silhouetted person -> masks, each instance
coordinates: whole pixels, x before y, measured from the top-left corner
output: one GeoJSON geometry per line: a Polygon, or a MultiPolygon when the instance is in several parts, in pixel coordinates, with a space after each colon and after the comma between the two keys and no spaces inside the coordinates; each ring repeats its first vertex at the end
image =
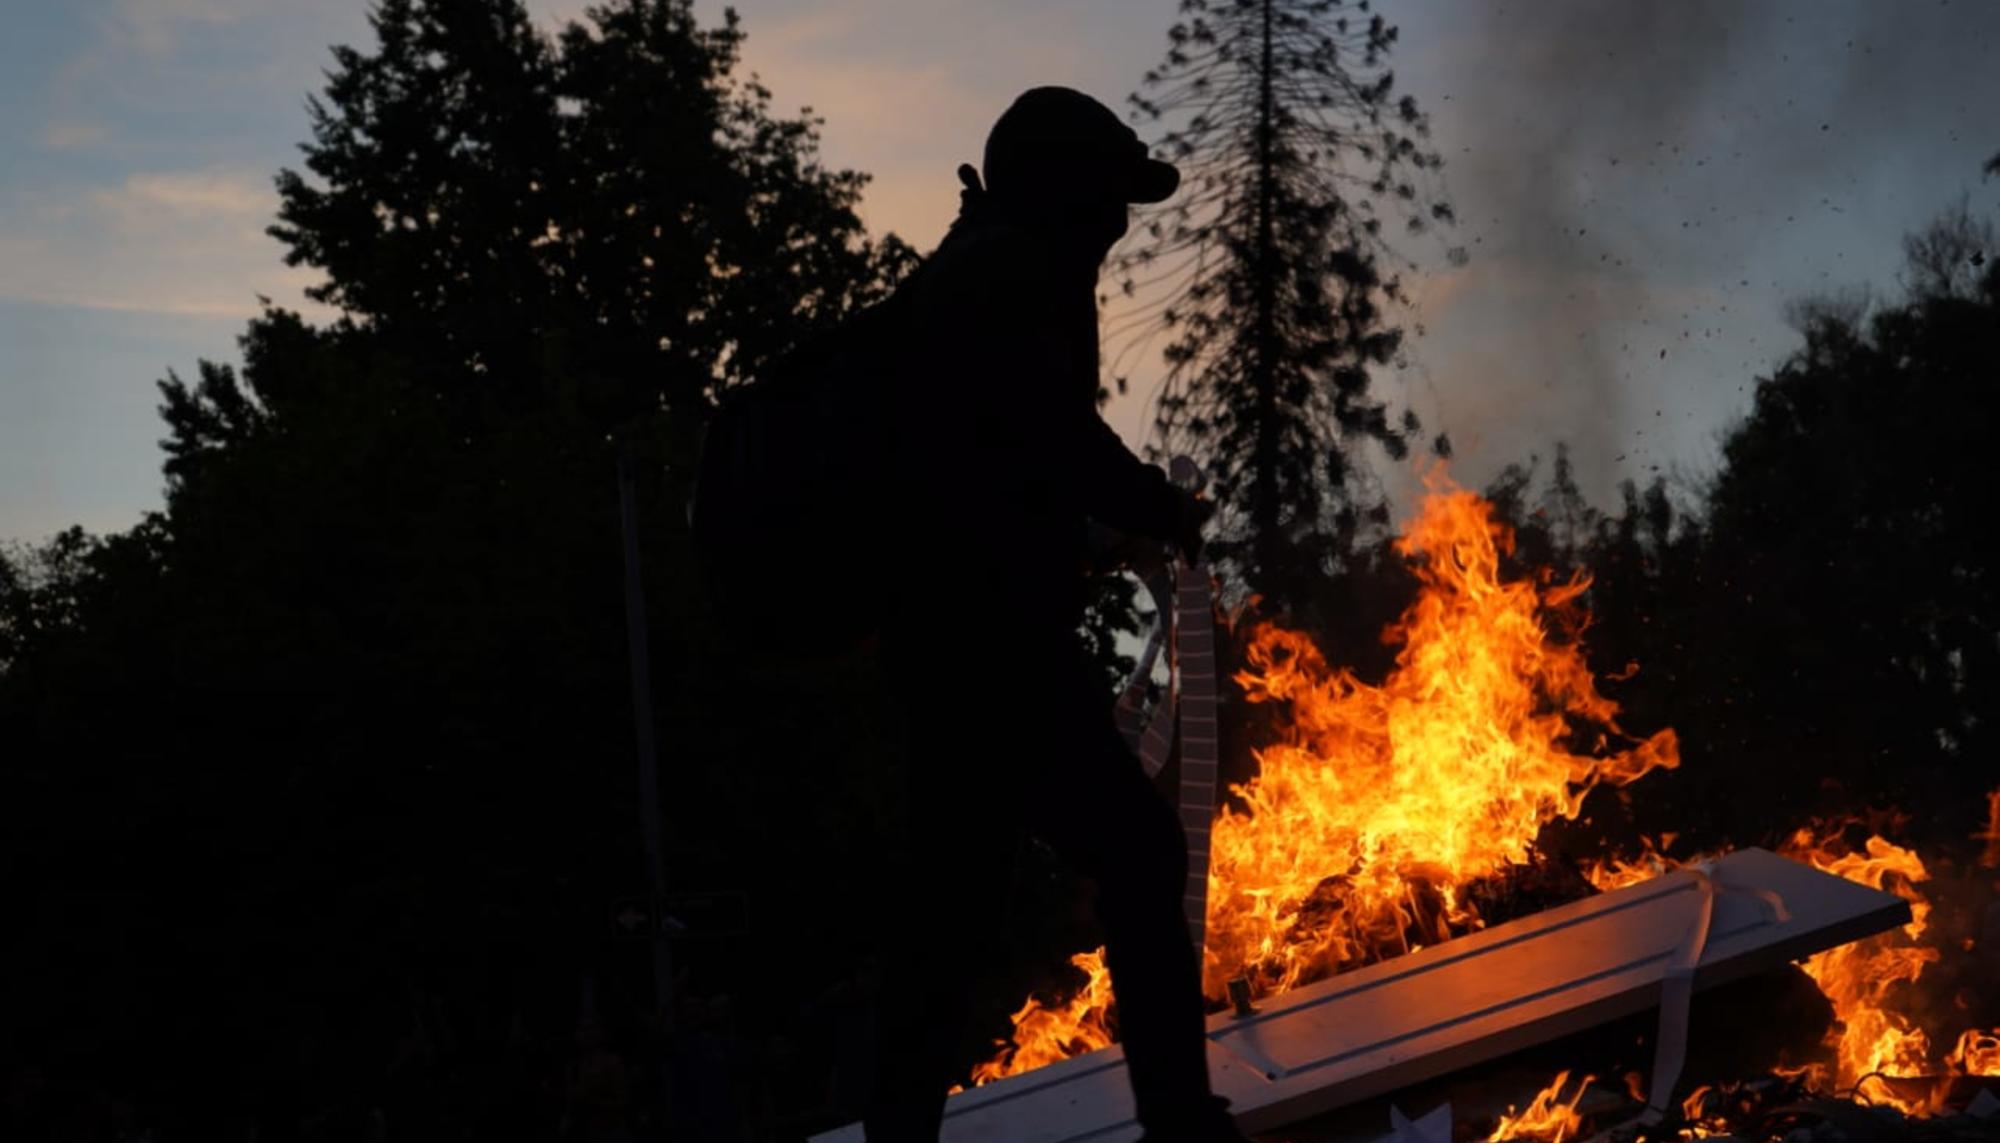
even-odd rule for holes
{"type": "Polygon", "coordinates": [[[1115,730],[1109,697],[1077,638],[1086,602],[1086,522],[1196,548],[1205,507],[1133,455],[1098,415],[1097,270],[1128,224],[1128,203],[1164,201],[1178,186],[1178,171],[1156,160],[1108,108],[1072,90],[1043,87],[1023,94],[993,126],[983,157],[987,186],[966,166],[963,210],[939,249],[903,291],[907,394],[893,403],[904,498],[899,558],[911,569],[883,644],[911,726],[909,870],[904,884],[884,888],[909,927],[896,942],[883,990],[876,1085],[865,1122],[871,1143],[935,1139],[965,1024],[969,986],[1003,923],[1013,857],[1023,832],[1036,834],[1095,883],[1138,1115],[1151,1139],[1238,1139],[1208,1083],[1198,965],[1182,913],[1188,855],[1182,825],[1115,730]]]}

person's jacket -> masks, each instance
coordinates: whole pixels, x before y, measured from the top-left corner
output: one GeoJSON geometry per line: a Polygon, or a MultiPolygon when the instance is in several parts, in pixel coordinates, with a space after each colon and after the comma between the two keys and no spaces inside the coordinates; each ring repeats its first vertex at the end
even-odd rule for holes
{"type": "Polygon", "coordinates": [[[906,607],[968,606],[1002,624],[1028,624],[1040,632],[1075,629],[1086,600],[1086,520],[1164,541],[1174,536],[1181,496],[1159,468],[1139,460],[1098,414],[1097,267],[1089,258],[1069,255],[1034,226],[969,211],[899,296],[905,341],[893,425],[900,496],[896,541],[913,587],[906,607]]]}

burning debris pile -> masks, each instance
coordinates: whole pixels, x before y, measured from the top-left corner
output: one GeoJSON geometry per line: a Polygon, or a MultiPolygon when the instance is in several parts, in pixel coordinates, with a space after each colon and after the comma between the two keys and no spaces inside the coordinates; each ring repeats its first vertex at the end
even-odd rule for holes
{"type": "Polygon", "coordinates": [[[1803,966],[1834,1007],[1836,1023],[1832,1061],[1807,1063],[1799,1072],[1813,1091],[1853,1093],[1870,1103],[1885,1104],[1915,1116],[1943,1112],[1948,1084],[1895,1084],[1896,1079],[1925,1079],[1960,1074],[2000,1076],[2000,1051],[1990,1050],[1999,1041],[1994,1034],[1967,1028],[1945,1054],[1903,1006],[1912,998],[1909,989],[1943,954],[1930,939],[1931,905],[1919,888],[1930,876],[1916,853],[1871,834],[1859,850],[1843,850],[1837,833],[1803,828],[1795,833],[1783,852],[1823,870],[1897,894],[1910,902],[1913,920],[1900,930],[1814,954],[1803,966]]]}
{"type": "MultiPolygon", "coordinates": [[[[1946,959],[1949,934],[1939,933],[1925,889],[1932,876],[1917,853],[1883,838],[1876,828],[1896,828],[1897,820],[1856,820],[1801,827],[1789,837],[1780,852],[1816,869],[1895,894],[1910,903],[1911,921],[1898,929],[1819,952],[1800,965],[1833,1008],[1833,1026],[1815,1058],[1778,1064],[1768,1076],[1730,1083],[1698,1085],[1680,1101],[1679,1137],[1774,1138],[1802,1128],[1811,1137],[1819,1127],[1846,1136],[1875,1133],[1904,1118],[1954,1117],[1978,1137],[2000,1137],[2000,1084],[1979,1082],[2000,1077],[2000,1029],[1959,1026],[1954,1034],[1934,1035],[1952,1016],[1938,1012],[1939,992],[1924,988],[1926,971],[1946,959]]],[[[1604,1126],[1583,1110],[1594,1076],[1572,1084],[1564,1071],[1517,1114],[1510,1109],[1487,1138],[1560,1143],[1604,1126]]],[[[1630,1100],[1620,1099],[1608,1083],[1598,1094],[1602,1118],[1614,1120],[1641,1102],[1638,1075],[1627,1075],[1630,1100]]],[[[1644,879],[1645,862],[1608,865],[1602,888],[1644,879]]],[[[2000,815],[2000,789],[1989,795],[1989,828],[1974,840],[1984,840],[2000,815]]],[[[1966,1007],[1966,997],[1945,991],[1942,1007],[1951,1012],[1966,1007]]],[[[1979,861],[1984,870],[2000,869],[2000,855],[1989,851],[1979,861]]],[[[1974,938],[1960,936],[1956,952],[1973,952],[1974,938]]]]}
{"type": "MultiPolygon", "coordinates": [[[[1680,760],[1671,729],[1634,739],[1619,727],[1617,705],[1599,693],[1576,638],[1588,622],[1577,602],[1590,580],[1502,577],[1513,536],[1484,500],[1439,480],[1397,546],[1420,582],[1417,598],[1383,637],[1399,649],[1394,667],[1378,686],[1332,665],[1306,636],[1266,622],[1248,632],[1246,666],[1234,679],[1250,702],[1280,704],[1288,716],[1279,739],[1255,751],[1258,771],[1217,814],[1211,837],[1204,989],[1218,1009],[1236,979],[1261,998],[1486,928],[1496,896],[1547,866],[1534,847],[1545,824],[1578,816],[1585,796],[1600,785],[1625,786],[1680,760]]],[[[1817,953],[1803,967],[1834,1007],[1835,1031],[1824,1057],[1781,1066],[1760,1088],[1700,1089],[1685,1100],[1687,1136],[1722,1134],[1772,1110],[1781,1097],[1839,1096],[1919,1116],[1945,1113],[1965,1094],[1952,1077],[2000,1075],[2000,1034],[1972,1029],[1935,1039],[1912,1009],[1912,984],[1940,958],[1922,886],[1929,876],[1919,856],[1876,835],[1850,841],[1855,829],[1805,829],[1790,838],[1785,855],[1910,901],[1912,920],[1903,930],[1817,953]]],[[[1101,950],[1072,958],[1086,983],[1070,996],[1030,1000],[1013,1016],[1014,1036],[971,1077],[976,1086],[1108,1045],[1116,1026],[1101,950]]],[[[1565,1072],[1521,1110],[1502,1117],[1488,1137],[1562,1142],[1591,1127],[1584,1097],[1595,1078],[1565,1072]]],[[[1650,878],[1673,867],[1671,835],[1622,860],[1608,854],[1558,889],[1573,897],[1650,878]]],[[[1987,865],[2000,865],[2000,791],[1994,792],[1985,834],[1987,865]]]]}

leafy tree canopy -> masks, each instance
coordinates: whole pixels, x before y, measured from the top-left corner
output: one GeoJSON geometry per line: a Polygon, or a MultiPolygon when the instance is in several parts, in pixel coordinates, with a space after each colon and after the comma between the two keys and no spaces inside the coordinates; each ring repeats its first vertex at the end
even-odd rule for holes
{"type": "Polygon", "coordinates": [[[2000,275],[1991,225],[1960,204],[1908,239],[1904,296],[1883,304],[1859,295],[1809,301],[1794,307],[1801,344],[1755,387],[1752,407],[1723,437],[1720,470],[1690,485],[1627,486],[1621,508],[1606,514],[1585,503],[1559,450],[1549,482],[1535,495],[1531,469],[1515,468],[1489,491],[1521,529],[1523,564],[1585,566],[1593,575],[1589,646],[1634,726],[1676,726],[1685,750],[1682,771],[1653,777],[1632,804],[1648,831],[1679,831],[1694,845],[1769,843],[1813,814],[1885,805],[1913,815],[1905,836],[1945,847],[1964,843],[1983,808],[2000,709],[2000,605],[1986,533],[1998,509],[1987,457],[2000,421],[1992,379],[2000,373],[2000,275]]]}
{"type": "MultiPolygon", "coordinates": [[[[162,382],[167,508],[127,534],[98,540],[76,532],[0,558],[0,879],[32,918],[6,952],[1,1060],[43,1060],[62,1037],[132,1044],[150,1073],[105,1081],[171,1091],[178,1138],[226,1134],[219,1076],[234,1071],[276,1103],[254,1114],[285,1124],[344,1101],[379,1107],[398,1090],[455,1090],[461,1103],[390,1106],[399,1136],[482,1135],[524,1113],[493,1102],[523,1086],[494,1072],[510,1019],[564,1046],[581,973],[596,974],[609,1019],[630,974],[604,938],[611,897],[642,891],[616,493],[607,430],[621,428],[635,447],[668,801],[669,869],[696,889],[785,886],[801,843],[832,863],[869,834],[867,772],[843,762],[882,751],[859,683],[788,698],[725,688],[702,669],[684,523],[689,461],[708,401],[808,333],[886,292],[910,260],[901,242],[867,237],[853,210],[864,178],[820,162],[816,119],[774,114],[767,91],[737,75],[742,34],[733,17],[704,28],[687,0],[614,0],[549,37],[514,0],[381,0],[370,46],[336,48],[299,170],[281,173],[277,235],[293,263],[319,270],[327,323],[269,304],[243,333],[241,368],[207,362],[162,382]],[[484,1046],[436,1072],[385,1081],[381,1061],[435,1003],[475,1016],[454,1025],[484,1046]],[[304,1074],[327,1076],[328,1092],[300,1091],[304,1074]]],[[[796,904],[796,923],[832,930],[849,907],[832,893],[796,904]]]]}

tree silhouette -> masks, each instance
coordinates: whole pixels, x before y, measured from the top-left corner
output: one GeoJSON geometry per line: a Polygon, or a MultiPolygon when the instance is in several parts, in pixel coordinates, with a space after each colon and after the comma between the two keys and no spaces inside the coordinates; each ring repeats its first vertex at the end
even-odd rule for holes
{"type": "MultiPolygon", "coordinates": [[[[694,445],[713,390],[747,378],[800,337],[888,290],[908,256],[899,242],[869,240],[852,211],[862,177],[820,164],[815,120],[774,115],[765,92],[735,76],[741,34],[732,20],[704,29],[683,0],[617,0],[550,39],[510,0],[386,0],[373,12],[374,44],[337,49],[300,171],[281,174],[277,235],[338,315],[325,323],[270,305],[244,331],[240,369],[210,362],[162,382],[167,508],[128,534],[96,540],[74,532],[0,563],[0,885],[32,920],[0,955],[0,1062],[26,1061],[149,1096],[164,1138],[244,1134],[249,1119],[285,1134],[307,1118],[385,1116],[394,1137],[551,1137],[582,976],[625,1052],[667,1050],[634,1022],[632,946],[610,940],[610,901],[642,892],[611,427],[636,443],[674,888],[745,890],[836,947],[853,926],[842,893],[798,891],[799,849],[840,870],[873,832],[869,765],[884,751],[862,678],[742,688],[706,669],[683,513],[694,445]],[[55,1044],[125,1044],[127,1064],[60,1057],[55,1044]]],[[[695,947],[681,962],[699,993],[777,969],[762,945],[695,947]]],[[[797,973],[800,990],[842,967],[829,957],[797,973]]]]}
{"type": "MultiPolygon", "coordinates": [[[[1384,309],[1402,298],[1384,222],[1413,233],[1453,217],[1429,187],[1442,159],[1422,147],[1428,124],[1411,96],[1396,97],[1385,61],[1398,33],[1364,1],[1349,7],[1334,0],[1185,0],[1166,59],[1131,100],[1138,116],[1167,127],[1157,146],[1184,169],[1183,194],[1150,215],[1114,261],[1121,289],[1142,303],[1115,333],[1163,334],[1168,371],[1156,418],[1163,451],[1189,451],[1207,461],[1223,514],[1216,550],[1244,583],[1287,604],[1299,603],[1382,508],[1350,454],[1356,442],[1374,440],[1400,459],[1418,425],[1412,414],[1396,418],[1371,392],[1370,369],[1394,360],[1402,339],[1384,309]]],[[[1153,339],[1132,340],[1113,365],[1121,373],[1153,339]]]]}
{"type": "Polygon", "coordinates": [[[559,376],[610,387],[642,406],[648,393],[692,409],[711,388],[747,377],[801,336],[877,296],[910,258],[901,242],[869,243],[853,210],[866,178],[818,164],[816,120],[775,118],[763,87],[734,78],[742,36],[732,13],[717,28],[701,29],[687,0],[626,0],[591,10],[588,23],[568,25],[554,45],[534,30],[522,5],[508,0],[387,0],[370,16],[380,44],[372,55],[339,47],[324,101],[312,100],[313,141],[305,146],[307,171],[280,174],[281,221],[271,232],[289,247],[287,261],[328,275],[311,296],[336,307],[462,407],[538,406],[559,376]]]}
{"type": "Polygon", "coordinates": [[[1799,348],[1757,387],[1753,410],[1723,441],[1723,465],[1707,495],[1701,587],[1711,596],[1701,655],[1732,685],[1726,702],[1716,698],[1713,749],[1781,771],[1788,756],[1810,758],[1813,773],[1837,798],[1857,792],[1946,823],[1977,793],[2000,701],[2000,662],[1994,658],[2000,611],[1983,534],[1996,509],[1987,453],[2000,418],[1991,379],[2000,367],[2000,289],[1991,229],[1959,207],[1910,239],[1910,293],[1899,302],[1859,315],[1832,309],[1810,313],[1799,348]]]}
{"type": "Polygon", "coordinates": [[[1619,510],[1605,514],[1584,503],[1560,451],[1547,486],[1531,495],[1532,470],[1515,467],[1487,491],[1519,530],[1521,564],[1590,571],[1588,647],[1610,695],[1626,707],[1629,726],[1675,726],[1683,744],[1682,769],[1650,778],[1622,812],[1599,804],[1594,830],[1676,831],[1690,848],[1775,843],[1808,817],[1890,806],[1909,815],[1899,835],[1943,853],[1964,845],[1983,810],[2000,702],[1999,613],[1985,533],[1996,511],[1987,454],[2000,420],[1990,379],[2000,367],[2000,278],[1990,224],[1959,203],[1906,241],[1905,294],[1879,303],[1853,294],[1794,306],[1801,344],[1756,384],[1753,407],[1722,438],[1722,466],[1696,487],[1626,486],[1619,510]]]}

